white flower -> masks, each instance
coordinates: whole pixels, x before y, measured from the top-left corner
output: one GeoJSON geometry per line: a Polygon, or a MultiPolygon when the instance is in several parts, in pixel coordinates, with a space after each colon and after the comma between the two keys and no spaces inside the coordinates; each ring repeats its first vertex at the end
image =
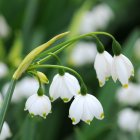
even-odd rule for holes
{"type": "Polygon", "coordinates": [[[140,120],[140,113],[132,110],[133,109],[127,108],[125,109],[123,109],[123,110],[119,112],[118,117],[118,124],[121,129],[128,132],[134,132],[139,131],[138,128],[139,130],[140,120]]]}
{"type": "Polygon", "coordinates": [[[99,85],[102,87],[105,83],[105,82],[111,75],[111,70],[112,60],[112,56],[106,51],[102,52],[104,53],[97,53],[96,57],[95,58],[94,67],[96,71],[97,77],[99,81],[99,85]]]}
{"type": "Polygon", "coordinates": [[[1,14],[0,17],[0,37],[5,37],[9,35],[10,30],[5,19],[1,14]]]}
{"type": "Polygon", "coordinates": [[[74,125],[80,122],[80,120],[82,120],[87,123],[90,124],[91,121],[93,120],[94,116],[98,119],[100,119],[100,120],[104,118],[104,116],[103,109],[101,104],[98,100],[97,98],[92,95],[88,94],[84,95],[79,95],[75,96],[75,98],[70,107],[69,112],[69,116],[72,120],[72,122],[74,125]]]}
{"type": "Polygon", "coordinates": [[[79,42],[73,49],[71,53],[70,60],[70,62],[76,66],[80,66],[85,64],[92,63],[94,61],[96,53],[97,53],[96,45],[94,43],[84,42],[79,42]]]}
{"type": "MultiPolygon", "coordinates": [[[[26,77],[24,78],[18,82],[17,82],[12,98],[11,102],[13,103],[17,103],[23,100],[24,99],[25,99],[37,92],[39,87],[38,82],[34,79],[30,77],[26,77]]],[[[4,96],[5,96],[10,83],[6,83],[2,89],[2,92],[4,96]]]]}
{"type": "Polygon", "coordinates": [[[134,76],[134,68],[131,62],[128,58],[121,54],[118,56],[114,56],[112,64],[112,69],[111,71],[113,80],[116,82],[117,79],[120,81],[123,86],[124,87],[128,87],[128,82],[130,77],[133,76],[134,76]]]}
{"type": "Polygon", "coordinates": [[[8,67],[6,66],[7,65],[2,62],[0,62],[0,78],[1,78],[5,77],[8,73],[8,67]]]}
{"type": "Polygon", "coordinates": [[[46,95],[39,96],[38,94],[35,94],[31,96],[27,99],[25,106],[25,112],[27,109],[32,116],[37,115],[42,116],[40,117],[46,118],[46,117],[51,111],[51,103],[49,99],[46,95]]]}
{"type": "Polygon", "coordinates": [[[134,45],[133,52],[135,57],[140,60],[140,38],[138,38],[135,43],[134,45]]]}
{"type": "Polygon", "coordinates": [[[0,135],[0,140],[6,140],[6,139],[11,137],[12,135],[9,127],[7,123],[5,122],[4,122],[0,135]]]}
{"type": "Polygon", "coordinates": [[[132,83],[130,83],[128,88],[120,88],[117,92],[117,98],[119,102],[120,103],[126,105],[130,105],[134,106],[139,104],[140,102],[140,85],[132,83]]]}
{"type": "Polygon", "coordinates": [[[54,76],[53,80],[50,86],[49,93],[52,101],[53,101],[60,97],[64,102],[66,102],[70,101],[70,100],[74,95],[78,94],[80,90],[80,86],[77,79],[72,75],[66,72],[63,76],[58,74],[54,76]]]}
{"type": "Polygon", "coordinates": [[[81,22],[82,23],[80,27],[80,32],[83,33],[87,33],[93,31],[95,31],[99,29],[103,29],[106,28],[106,27],[109,22],[113,17],[114,15],[112,9],[106,4],[99,4],[101,5],[97,5],[95,8],[94,6],[92,10],[85,13],[81,22]]]}

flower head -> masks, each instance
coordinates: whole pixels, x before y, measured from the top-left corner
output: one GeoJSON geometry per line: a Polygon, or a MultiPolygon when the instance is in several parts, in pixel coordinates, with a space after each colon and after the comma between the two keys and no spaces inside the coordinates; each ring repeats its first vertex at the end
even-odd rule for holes
{"type": "Polygon", "coordinates": [[[69,116],[72,120],[72,122],[74,125],[80,122],[80,120],[82,120],[87,123],[90,124],[91,121],[93,120],[94,116],[98,119],[100,119],[100,120],[104,118],[104,116],[103,109],[101,104],[97,99],[97,98],[92,95],[88,94],[84,95],[79,95],[75,96],[75,98],[70,107],[69,112],[69,116]]]}
{"type": "Polygon", "coordinates": [[[27,99],[25,106],[25,112],[27,109],[32,116],[37,115],[42,116],[40,117],[46,118],[46,117],[51,111],[51,103],[49,99],[46,95],[39,96],[38,94],[35,94],[31,96],[27,99]]]}
{"type": "Polygon", "coordinates": [[[60,74],[55,75],[52,82],[50,86],[49,93],[52,101],[53,101],[60,97],[64,102],[66,102],[70,101],[70,100],[73,96],[78,94],[80,90],[80,86],[77,79],[72,75],[68,73],[63,74],[65,75],[58,75],[60,74]]]}
{"type": "Polygon", "coordinates": [[[95,58],[94,68],[95,68],[98,80],[99,80],[99,85],[102,87],[105,83],[105,82],[111,75],[111,71],[112,57],[108,52],[104,51],[103,53],[97,53],[96,57],[95,58]]]}
{"type": "Polygon", "coordinates": [[[12,135],[9,127],[7,123],[5,122],[4,122],[0,135],[0,140],[6,140],[6,139],[11,137],[12,135]]]}
{"type": "Polygon", "coordinates": [[[115,54],[112,64],[112,69],[111,71],[113,80],[116,82],[117,79],[120,81],[123,86],[124,87],[128,87],[128,82],[130,77],[133,76],[134,76],[134,68],[131,62],[128,58],[121,54],[117,56],[115,54]]]}
{"type": "Polygon", "coordinates": [[[128,88],[126,89],[121,87],[117,92],[117,99],[119,102],[120,103],[125,105],[129,105],[134,106],[139,104],[140,102],[140,92],[139,94],[140,89],[140,85],[132,83],[130,83],[128,88]]]}
{"type": "Polygon", "coordinates": [[[140,117],[140,113],[136,111],[131,110],[133,109],[127,108],[125,109],[123,109],[123,110],[119,112],[118,117],[118,124],[121,129],[128,132],[133,132],[140,131],[140,126],[139,128],[140,124],[140,120],[139,122],[140,117]]]}

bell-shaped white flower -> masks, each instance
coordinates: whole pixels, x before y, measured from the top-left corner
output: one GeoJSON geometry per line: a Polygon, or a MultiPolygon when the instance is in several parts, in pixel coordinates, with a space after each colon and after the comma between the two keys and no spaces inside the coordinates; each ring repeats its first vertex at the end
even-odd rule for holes
{"type": "Polygon", "coordinates": [[[136,111],[131,110],[133,109],[127,108],[125,109],[123,109],[123,110],[119,112],[118,117],[118,124],[121,129],[128,132],[133,132],[140,131],[140,126],[139,128],[140,124],[140,113],[136,111]]]}
{"type": "Polygon", "coordinates": [[[70,60],[69,60],[71,64],[77,66],[81,66],[85,64],[93,63],[97,52],[96,45],[94,43],[84,42],[79,42],[73,49],[71,53],[70,60]]]}
{"type": "Polygon", "coordinates": [[[106,79],[107,81],[108,79],[111,75],[111,70],[112,60],[112,56],[106,51],[102,52],[104,53],[97,53],[96,57],[95,58],[94,67],[96,71],[97,77],[98,78],[100,87],[102,87],[105,83],[106,79]]]}
{"type": "Polygon", "coordinates": [[[140,90],[140,85],[138,84],[130,83],[128,88],[122,88],[122,87],[118,90],[116,95],[117,97],[118,102],[124,105],[128,105],[135,106],[139,104],[140,102],[140,92],[139,94],[140,90]]]}
{"type": "Polygon", "coordinates": [[[0,134],[0,140],[6,140],[6,139],[11,137],[12,135],[12,134],[8,125],[5,121],[4,123],[0,134]]]}
{"type": "Polygon", "coordinates": [[[71,118],[72,122],[74,125],[80,122],[80,120],[81,120],[89,124],[93,120],[94,116],[98,119],[100,119],[100,120],[104,118],[103,108],[101,104],[97,98],[92,95],[88,94],[84,95],[79,95],[75,96],[75,98],[70,107],[69,112],[69,117],[71,118]]]}
{"type": "Polygon", "coordinates": [[[60,97],[64,102],[66,102],[70,101],[70,100],[73,96],[78,94],[80,90],[80,86],[78,80],[72,75],[66,72],[64,75],[58,75],[60,74],[55,75],[52,82],[50,86],[49,93],[52,101],[53,101],[60,97]]]}
{"type": "Polygon", "coordinates": [[[25,106],[25,112],[27,109],[32,116],[37,115],[42,116],[40,117],[46,118],[46,117],[51,111],[51,103],[49,99],[46,95],[39,96],[38,94],[35,94],[31,96],[27,99],[25,106]]]}
{"type": "Polygon", "coordinates": [[[120,81],[123,86],[123,87],[127,88],[128,86],[128,82],[130,77],[133,76],[134,76],[134,68],[131,62],[128,58],[121,54],[117,56],[114,56],[112,63],[112,69],[111,71],[113,80],[116,82],[117,79],[120,81]]]}

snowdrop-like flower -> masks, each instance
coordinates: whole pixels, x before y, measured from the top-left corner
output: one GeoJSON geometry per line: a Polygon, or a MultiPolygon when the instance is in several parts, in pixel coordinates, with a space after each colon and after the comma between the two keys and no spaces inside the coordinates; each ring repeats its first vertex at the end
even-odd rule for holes
{"type": "Polygon", "coordinates": [[[5,122],[4,122],[0,135],[0,140],[6,140],[6,139],[11,137],[12,135],[9,127],[7,123],[5,122]]]}
{"type": "Polygon", "coordinates": [[[105,28],[109,22],[113,17],[114,15],[112,9],[106,4],[99,4],[101,5],[97,5],[95,8],[94,6],[92,10],[85,13],[81,22],[82,23],[80,27],[80,32],[83,33],[87,33],[92,31],[96,31],[96,30],[105,28]]]}
{"type": "Polygon", "coordinates": [[[96,45],[94,43],[84,42],[79,42],[73,49],[71,53],[70,60],[71,63],[76,66],[80,66],[85,64],[92,63],[94,61],[96,53],[97,53],[96,45]]]}
{"type": "Polygon", "coordinates": [[[101,104],[98,100],[97,98],[92,95],[88,94],[84,95],[79,95],[75,96],[75,98],[70,107],[69,112],[69,116],[72,120],[72,122],[74,125],[80,122],[80,120],[81,120],[89,124],[93,120],[94,116],[98,119],[100,119],[100,120],[104,118],[104,116],[103,109],[101,104]]]}
{"type": "Polygon", "coordinates": [[[138,131],[140,123],[140,113],[132,110],[133,109],[127,108],[125,109],[123,109],[123,110],[119,112],[118,117],[118,124],[121,129],[128,132],[133,132],[138,131]]]}
{"type": "Polygon", "coordinates": [[[139,104],[140,102],[140,85],[132,83],[130,83],[128,88],[127,89],[125,88],[121,88],[118,90],[116,96],[117,94],[117,99],[119,102],[120,103],[126,105],[130,105],[134,106],[139,104]]]}
{"type": "Polygon", "coordinates": [[[4,17],[1,15],[0,16],[0,37],[4,37],[8,36],[10,31],[9,26],[8,26],[6,21],[4,17]]]}
{"type": "MultiPolygon", "coordinates": [[[[25,99],[37,92],[39,87],[38,83],[34,78],[28,77],[26,77],[24,78],[18,82],[17,82],[12,98],[11,102],[13,103],[17,103],[23,100],[24,99],[25,99]]],[[[4,94],[5,96],[10,83],[6,83],[2,89],[3,96],[4,94]]]]}
{"type": "Polygon", "coordinates": [[[96,71],[97,77],[99,81],[99,85],[102,87],[105,83],[105,82],[111,75],[111,70],[112,60],[112,56],[106,51],[102,52],[104,53],[97,53],[96,57],[95,58],[94,67],[96,71]]]}
{"type": "Polygon", "coordinates": [[[28,98],[25,105],[25,112],[27,109],[32,116],[38,115],[44,118],[46,118],[46,117],[51,111],[51,103],[49,99],[46,95],[39,96],[38,94],[34,94],[28,98]]]}
{"type": "Polygon", "coordinates": [[[70,101],[70,100],[74,95],[78,94],[80,90],[80,86],[77,79],[72,75],[66,72],[64,75],[58,75],[60,74],[55,75],[52,82],[50,86],[49,93],[52,101],[53,101],[60,97],[64,102],[66,102],[70,101]]]}
{"type": "Polygon", "coordinates": [[[117,56],[115,55],[113,59],[112,65],[112,69],[111,71],[113,80],[114,80],[115,83],[117,79],[120,81],[123,86],[123,87],[127,88],[128,86],[128,82],[130,77],[133,76],[134,76],[134,68],[131,62],[128,58],[121,54],[117,56]]]}
{"type": "Polygon", "coordinates": [[[139,54],[140,50],[140,38],[138,38],[135,43],[134,45],[133,52],[135,57],[140,60],[140,52],[139,54]]]}
{"type": "Polygon", "coordinates": [[[8,67],[6,66],[7,65],[2,62],[0,62],[0,78],[1,78],[5,77],[8,73],[8,67]]]}

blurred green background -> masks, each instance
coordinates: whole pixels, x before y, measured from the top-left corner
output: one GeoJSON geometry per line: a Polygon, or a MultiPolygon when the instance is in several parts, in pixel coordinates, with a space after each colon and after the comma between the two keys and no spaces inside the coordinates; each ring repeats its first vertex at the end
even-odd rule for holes
{"type": "MultiPolygon", "coordinates": [[[[99,29],[110,33],[122,44],[124,54],[131,59],[137,69],[140,65],[140,61],[135,59],[132,50],[136,40],[140,35],[140,1],[138,0],[92,0],[62,0],[58,1],[54,0],[0,0],[0,14],[3,15],[10,29],[10,32],[8,36],[0,38],[0,61],[5,62],[8,66],[10,71],[7,77],[0,81],[0,89],[11,78],[12,74],[26,54],[39,45],[47,41],[54,36],[60,33],[67,31],[71,32],[67,39],[79,34],[78,29],[82,21],[83,14],[93,8],[102,3],[109,5],[113,12],[113,18],[104,29],[99,29]]],[[[53,106],[52,113],[47,116],[46,120],[37,117],[31,118],[28,113],[23,111],[25,102],[25,100],[17,104],[11,104],[7,113],[6,119],[12,132],[11,140],[140,140],[139,134],[123,133],[117,125],[117,114],[121,107],[120,107],[115,98],[116,89],[121,86],[119,83],[115,84],[110,79],[103,88],[99,88],[98,81],[95,74],[95,70],[93,68],[93,64],[88,64],[78,67],[67,64],[64,60],[64,64],[74,68],[82,75],[88,87],[89,93],[93,93],[101,102],[104,108],[105,116],[104,120],[101,121],[94,119],[90,126],[81,121],[77,126],[73,126],[70,119],[68,118],[68,114],[70,103],[65,104],[60,100],[54,101],[53,106]]],[[[111,45],[111,39],[105,37],[101,37],[102,42],[105,44],[106,49],[112,54],[111,45]]],[[[56,71],[47,70],[45,73],[51,81],[56,71]]],[[[61,58],[65,59],[68,56],[67,52],[62,52],[61,58]]],[[[46,85],[46,94],[48,94],[49,85],[46,85]]],[[[54,60],[49,63],[55,63],[54,60]]]]}

